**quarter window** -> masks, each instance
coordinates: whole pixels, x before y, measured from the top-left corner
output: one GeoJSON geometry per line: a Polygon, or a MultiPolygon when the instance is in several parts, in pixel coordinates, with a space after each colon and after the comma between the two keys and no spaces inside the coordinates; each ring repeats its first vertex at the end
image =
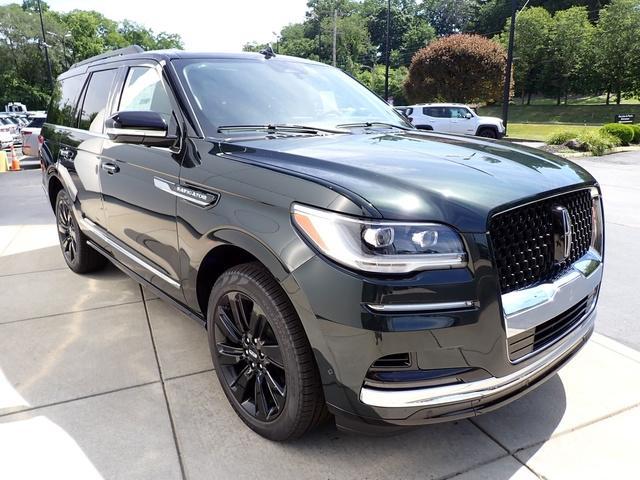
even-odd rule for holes
{"type": "Polygon", "coordinates": [[[131,67],[128,73],[118,110],[121,111],[153,111],[159,113],[165,120],[168,126],[172,118],[172,109],[168,94],[165,90],[158,72],[154,69],[149,67],[131,67]]]}
{"type": "Polygon", "coordinates": [[[97,133],[102,133],[103,131],[105,117],[108,106],[108,99],[117,70],[113,69],[111,70],[97,71],[92,74],[86,92],[82,109],[79,128],[97,133]]]}
{"type": "Polygon", "coordinates": [[[49,109],[48,122],[55,125],[70,127],[76,127],[76,108],[78,97],[87,76],[83,74],[63,79],[58,81],[54,89],[49,109]]]}

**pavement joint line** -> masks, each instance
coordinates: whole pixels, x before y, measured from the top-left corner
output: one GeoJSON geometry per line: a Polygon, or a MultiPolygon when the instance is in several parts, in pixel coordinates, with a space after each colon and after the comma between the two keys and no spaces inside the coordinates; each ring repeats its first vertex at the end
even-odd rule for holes
{"type": "Polygon", "coordinates": [[[623,414],[636,408],[640,407],[640,402],[634,404],[615,411],[573,427],[567,430],[553,434],[545,440],[528,444],[518,448],[511,452],[512,456],[527,449],[541,445],[549,441],[577,431],[613,417],[623,414]]]}
{"type": "Polygon", "coordinates": [[[592,337],[594,342],[599,345],[611,351],[634,361],[640,363],[640,352],[617,341],[603,334],[595,332],[592,337]]]}
{"type": "Polygon", "coordinates": [[[160,383],[160,380],[142,383],[96,393],[90,394],[50,403],[26,408],[5,413],[0,413],[0,419],[9,416],[31,412],[47,408],[74,402],[93,398],[111,394],[160,383]]]}
{"type": "Polygon", "coordinates": [[[145,313],[151,341],[157,365],[160,382],[164,397],[175,446],[181,473],[182,479],[186,480],[186,474],[178,439],[176,431],[176,428],[172,413],[170,403],[167,394],[165,380],[164,380],[154,336],[149,314],[146,303],[144,300],[144,294],[142,286],[139,284],[139,290],[142,297],[142,302],[145,313]]]}
{"type": "Polygon", "coordinates": [[[14,234],[9,241],[5,246],[0,252],[0,257],[4,256],[4,252],[8,250],[8,249],[12,244],[20,232],[24,227],[24,225],[20,225],[16,232],[14,234]]]}
{"type": "Polygon", "coordinates": [[[170,377],[163,377],[165,381],[171,381],[201,374],[205,373],[214,372],[215,372],[215,368],[210,368],[208,369],[202,370],[185,374],[178,375],[170,377]]]}
{"type": "Polygon", "coordinates": [[[441,477],[438,477],[434,480],[447,480],[452,479],[460,475],[467,473],[472,472],[472,471],[490,464],[494,462],[508,458],[512,456],[507,453],[506,454],[484,461],[479,462],[479,463],[472,466],[456,472],[455,473],[447,474],[441,477]]]}
{"type": "Polygon", "coordinates": [[[44,273],[56,271],[65,270],[69,268],[65,266],[63,267],[49,269],[39,270],[20,272],[5,274],[0,273],[0,277],[7,277],[23,275],[27,274],[40,273],[44,273]]]}
{"type": "Polygon", "coordinates": [[[473,420],[475,420],[475,417],[474,417],[468,419],[469,422],[473,425],[482,433],[491,440],[504,450],[508,455],[510,455],[514,452],[512,452],[504,445],[497,439],[486,430],[473,420]]]}
{"type": "Polygon", "coordinates": [[[0,328],[5,325],[9,325],[17,323],[42,319],[47,318],[73,314],[89,312],[103,309],[117,307],[127,305],[131,305],[139,303],[145,303],[141,300],[136,300],[134,301],[119,303],[97,307],[72,311],[69,311],[51,314],[21,319],[13,320],[6,322],[0,322],[0,328]]]}

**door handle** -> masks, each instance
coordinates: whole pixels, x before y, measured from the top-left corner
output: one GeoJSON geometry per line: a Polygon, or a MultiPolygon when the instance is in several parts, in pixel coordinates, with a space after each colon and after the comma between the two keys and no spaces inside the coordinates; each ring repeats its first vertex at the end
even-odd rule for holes
{"type": "Polygon", "coordinates": [[[111,163],[103,163],[102,165],[102,169],[106,171],[107,173],[111,175],[116,173],[119,172],[120,168],[116,165],[111,163]]]}

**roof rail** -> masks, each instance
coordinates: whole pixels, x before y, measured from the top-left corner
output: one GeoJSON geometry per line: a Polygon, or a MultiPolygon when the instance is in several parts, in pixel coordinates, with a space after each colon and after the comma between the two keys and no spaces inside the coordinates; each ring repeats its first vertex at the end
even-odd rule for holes
{"type": "Polygon", "coordinates": [[[97,55],[91,57],[76,63],[71,66],[71,69],[94,62],[100,60],[123,55],[138,53],[140,53],[144,51],[140,46],[136,45],[132,45],[127,47],[119,49],[108,51],[104,53],[97,55]]]}

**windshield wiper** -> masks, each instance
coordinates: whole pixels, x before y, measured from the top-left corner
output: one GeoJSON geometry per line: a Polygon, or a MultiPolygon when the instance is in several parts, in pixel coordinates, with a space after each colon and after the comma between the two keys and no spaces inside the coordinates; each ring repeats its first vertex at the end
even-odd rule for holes
{"type": "Polygon", "coordinates": [[[247,125],[224,125],[218,127],[218,133],[231,132],[256,131],[264,131],[268,133],[290,133],[317,134],[323,133],[340,134],[345,134],[352,133],[348,130],[311,126],[287,124],[273,124],[253,125],[249,124],[247,125]]]}
{"type": "Polygon", "coordinates": [[[373,121],[371,122],[363,122],[343,124],[337,125],[337,127],[342,128],[367,128],[379,126],[386,127],[397,128],[403,130],[413,130],[413,128],[391,123],[383,122],[373,121]]]}

